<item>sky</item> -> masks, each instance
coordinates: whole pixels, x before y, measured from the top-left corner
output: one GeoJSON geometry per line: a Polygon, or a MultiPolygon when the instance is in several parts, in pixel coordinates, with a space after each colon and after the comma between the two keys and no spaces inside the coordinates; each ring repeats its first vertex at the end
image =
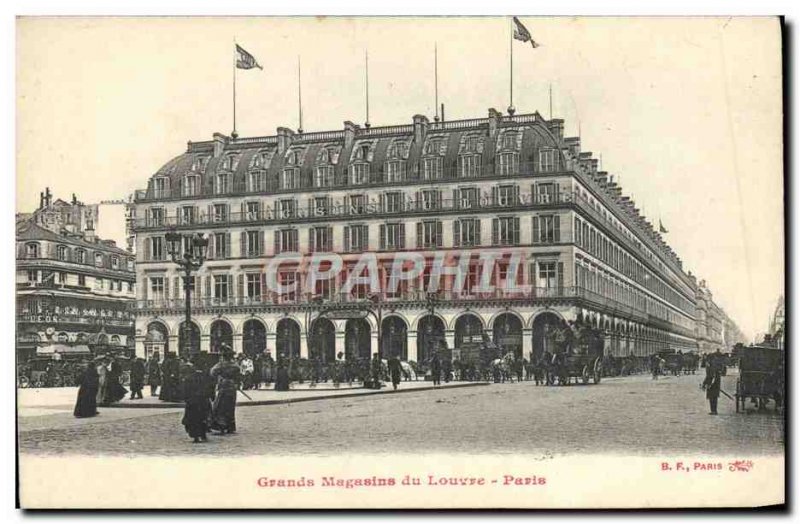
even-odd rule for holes
{"type": "MultiPolygon", "coordinates": [[[[303,127],[307,131],[342,129],[344,120],[365,123],[364,54],[369,51],[369,119],[373,126],[411,123],[413,114],[434,115],[434,45],[438,46],[439,95],[447,120],[486,117],[489,107],[503,111],[509,106],[509,19],[500,17],[358,18],[150,18],[20,18],[17,23],[17,211],[30,211],[38,205],[39,192],[48,185],[56,197],[69,198],[74,191],[87,204],[126,197],[171,158],[184,152],[187,141],[209,140],[214,132],[230,133],[232,126],[232,69],[234,40],[255,56],[264,69],[237,72],[237,130],[241,136],[273,135],[278,126],[298,128],[297,65],[301,62],[303,127]]],[[[549,118],[549,90],[551,85],[553,117],[564,118],[566,135],[581,135],[583,149],[602,156],[602,164],[655,225],[660,220],[669,231],[664,237],[684,261],[684,267],[708,282],[716,300],[750,337],[764,331],[784,286],[783,167],[780,26],[775,18],[550,18],[520,17],[541,47],[514,41],[514,105],[519,113],[539,112],[549,118]]],[[[101,207],[100,232],[125,246],[121,211],[101,207]]]]}

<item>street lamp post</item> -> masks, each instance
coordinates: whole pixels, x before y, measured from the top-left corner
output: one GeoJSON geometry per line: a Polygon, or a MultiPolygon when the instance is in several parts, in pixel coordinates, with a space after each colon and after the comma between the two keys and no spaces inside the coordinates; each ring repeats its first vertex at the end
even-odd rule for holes
{"type": "Polygon", "coordinates": [[[172,260],[184,273],[185,309],[185,317],[183,329],[183,353],[188,355],[190,351],[190,344],[189,340],[191,320],[191,288],[190,283],[191,273],[199,269],[205,261],[208,245],[208,239],[201,233],[186,235],[171,231],[165,235],[168,251],[172,260]]]}

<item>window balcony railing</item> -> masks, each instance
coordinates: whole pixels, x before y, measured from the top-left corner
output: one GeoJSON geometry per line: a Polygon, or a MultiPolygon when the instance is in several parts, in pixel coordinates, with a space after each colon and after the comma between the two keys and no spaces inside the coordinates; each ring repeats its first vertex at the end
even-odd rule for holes
{"type": "MultiPolygon", "coordinates": [[[[569,300],[580,302],[599,310],[690,337],[695,336],[691,330],[630,305],[579,286],[555,286],[551,287],[535,287],[507,290],[500,287],[488,292],[463,290],[439,290],[433,303],[437,306],[452,306],[461,303],[491,302],[501,300],[525,302],[536,301],[569,300]]],[[[222,309],[234,307],[306,307],[311,306],[315,309],[332,309],[365,306],[376,308],[376,301],[356,294],[335,293],[321,301],[311,299],[309,295],[296,292],[281,294],[269,292],[255,296],[195,297],[191,299],[191,307],[201,309],[222,309]]],[[[379,302],[386,306],[398,307],[402,305],[429,307],[428,293],[417,289],[401,290],[391,296],[381,292],[379,302]]],[[[185,298],[160,298],[131,302],[130,307],[141,312],[156,310],[170,312],[178,315],[184,312],[185,298]]]]}
{"type": "Polygon", "coordinates": [[[328,190],[341,190],[347,188],[358,188],[388,186],[404,186],[410,183],[433,184],[448,181],[486,180],[495,179],[503,180],[536,175],[553,176],[564,172],[557,169],[541,171],[539,161],[514,163],[514,168],[506,173],[500,171],[508,169],[497,164],[482,163],[476,171],[459,166],[445,166],[440,169],[436,169],[432,176],[425,176],[425,170],[422,164],[406,163],[401,179],[390,182],[384,165],[370,165],[370,176],[363,183],[353,184],[351,175],[348,168],[336,172],[332,184],[325,187],[317,187],[314,183],[314,177],[300,177],[300,184],[291,188],[282,188],[280,176],[267,179],[264,189],[254,189],[244,180],[236,180],[227,186],[227,192],[221,193],[213,187],[201,186],[192,197],[184,195],[179,187],[162,189],[149,188],[135,191],[135,202],[197,198],[217,198],[221,196],[238,196],[321,191],[328,190]]]}
{"type": "Polygon", "coordinates": [[[445,198],[433,200],[422,198],[414,200],[385,203],[369,203],[357,206],[347,204],[331,205],[327,209],[299,206],[290,212],[267,208],[257,212],[231,212],[222,217],[214,214],[198,213],[194,222],[188,225],[178,216],[167,216],[154,221],[148,218],[137,219],[135,223],[136,230],[213,225],[288,223],[295,223],[297,219],[327,221],[333,218],[364,218],[372,216],[396,216],[465,213],[492,211],[499,213],[519,211],[550,206],[558,206],[575,201],[573,193],[569,192],[541,195],[534,195],[528,192],[521,193],[514,199],[505,200],[488,196],[482,196],[475,200],[445,198]]]}

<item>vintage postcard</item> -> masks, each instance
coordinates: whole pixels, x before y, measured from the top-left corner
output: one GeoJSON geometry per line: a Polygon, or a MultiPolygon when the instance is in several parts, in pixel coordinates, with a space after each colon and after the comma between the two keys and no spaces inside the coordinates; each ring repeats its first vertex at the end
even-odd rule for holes
{"type": "Polygon", "coordinates": [[[785,358],[782,20],[772,17],[599,18],[515,16],[486,17],[19,17],[16,24],[16,375],[20,506],[29,509],[56,508],[694,508],[775,506],[785,503],[785,358]]]}

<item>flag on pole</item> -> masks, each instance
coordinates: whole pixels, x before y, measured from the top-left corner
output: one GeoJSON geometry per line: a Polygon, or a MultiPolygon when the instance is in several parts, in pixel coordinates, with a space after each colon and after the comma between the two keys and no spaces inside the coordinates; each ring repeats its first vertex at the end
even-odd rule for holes
{"type": "Polygon", "coordinates": [[[519,20],[515,15],[513,18],[514,25],[514,29],[513,38],[520,41],[525,42],[530,42],[533,48],[536,48],[540,46],[538,43],[533,40],[531,34],[527,29],[519,20]]]}
{"type": "Polygon", "coordinates": [[[246,70],[256,68],[263,70],[262,66],[258,63],[254,56],[252,55],[236,43],[236,68],[246,70]]]}
{"type": "Polygon", "coordinates": [[[659,232],[664,234],[668,233],[668,231],[664,226],[660,219],[659,220],[659,232]]]}

